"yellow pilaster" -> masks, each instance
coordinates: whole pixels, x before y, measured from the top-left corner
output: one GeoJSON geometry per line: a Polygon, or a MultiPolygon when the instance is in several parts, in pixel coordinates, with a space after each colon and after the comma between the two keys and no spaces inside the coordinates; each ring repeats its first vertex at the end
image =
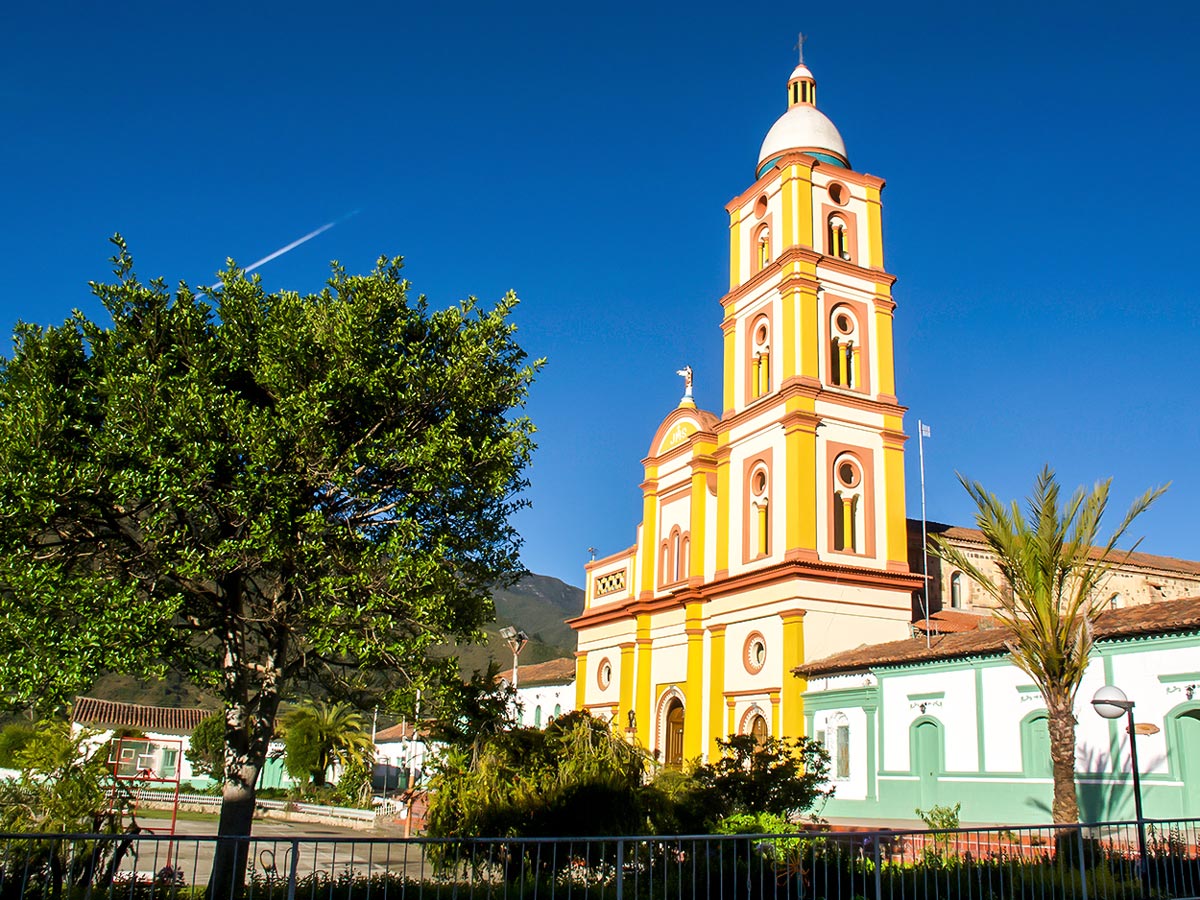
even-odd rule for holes
{"type": "Polygon", "coordinates": [[[813,229],[811,167],[794,164],[788,166],[783,173],[782,189],[783,233],[785,239],[784,250],[794,246],[813,247],[813,229]]]}
{"type": "Polygon", "coordinates": [[[576,651],[576,694],[575,709],[583,709],[586,704],[586,693],[587,681],[586,677],[587,667],[587,655],[586,651],[576,651]]]}
{"type": "Polygon", "coordinates": [[[877,372],[875,376],[877,394],[895,396],[893,317],[890,310],[877,307],[875,313],[876,335],[877,372]]]}
{"type": "Polygon", "coordinates": [[[705,571],[705,556],[708,491],[707,483],[708,473],[713,470],[710,463],[706,465],[694,465],[691,478],[689,562],[688,578],[703,578],[705,571]]]}
{"type": "Polygon", "coordinates": [[[799,304],[800,332],[800,374],[815,379],[819,379],[819,365],[818,344],[820,331],[819,326],[819,309],[817,295],[815,289],[805,287],[800,290],[799,304]]]}
{"type": "Polygon", "coordinates": [[[867,187],[867,221],[869,254],[868,267],[884,269],[882,230],[882,222],[880,192],[879,187],[867,187]]]}
{"type": "Polygon", "coordinates": [[[728,446],[719,454],[717,460],[717,516],[716,527],[715,568],[718,573],[727,572],[729,567],[730,537],[729,533],[730,501],[730,475],[728,446]]]}
{"type": "Polygon", "coordinates": [[[723,325],[724,337],[723,408],[728,413],[734,409],[736,400],[736,336],[737,332],[735,320],[731,319],[723,325]]]}
{"type": "Polygon", "coordinates": [[[710,657],[708,669],[710,681],[709,730],[709,741],[708,762],[719,758],[720,752],[717,740],[727,734],[723,721],[725,717],[724,705],[725,639],[726,625],[709,626],[710,642],[710,657]]]}
{"type": "Polygon", "coordinates": [[[797,374],[796,369],[797,352],[795,334],[799,291],[793,287],[785,287],[781,294],[782,319],[779,344],[782,344],[782,352],[779,358],[781,366],[780,379],[780,384],[797,374]]]}
{"type": "Polygon", "coordinates": [[[646,470],[646,480],[641,486],[643,494],[642,543],[640,550],[640,592],[652,594],[655,590],[655,576],[658,532],[657,525],[657,468],[649,465],[646,470]]]}
{"type": "Polygon", "coordinates": [[[736,729],[735,715],[736,709],[736,700],[733,698],[726,698],[725,704],[726,708],[726,724],[725,733],[722,737],[734,734],[736,729]]]}
{"type": "Polygon", "coordinates": [[[643,747],[649,747],[653,713],[651,690],[651,665],[652,643],[650,632],[650,614],[645,613],[638,615],[636,628],[637,660],[635,711],[637,716],[637,736],[643,747]]]}
{"type": "MultiPolygon", "coordinates": [[[[792,674],[792,670],[804,662],[803,620],[804,610],[793,610],[780,614],[783,632],[782,673],[782,683],[787,686],[787,696],[783,701],[781,729],[775,733],[785,737],[800,737],[803,732],[803,703],[801,698],[807,684],[792,674]]],[[[777,708],[773,695],[773,709],[777,708]]]]}
{"type": "Polygon", "coordinates": [[[687,666],[686,699],[686,710],[684,728],[684,759],[693,759],[700,756],[703,750],[702,737],[704,722],[703,705],[703,675],[704,671],[703,646],[704,629],[702,621],[703,609],[699,600],[686,603],[687,666]]]}
{"type": "Polygon", "coordinates": [[[769,694],[769,698],[771,706],[771,734],[778,737],[781,734],[780,729],[780,692],[774,691],[769,694]]]}
{"type": "Polygon", "coordinates": [[[730,215],[730,277],[729,286],[731,291],[740,284],[741,214],[741,209],[734,209],[730,215]]]}
{"type": "Polygon", "coordinates": [[[786,480],[788,493],[786,507],[786,550],[817,551],[816,442],[815,418],[807,417],[803,419],[790,421],[785,427],[786,480]]]}
{"type": "Polygon", "coordinates": [[[907,537],[904,474],[904,438],[899,417],[886,416],[885,423],[886,430],[883,436],[883,455],[885,488],[884,495],[886,507],[886,560],[895,567],[907,566],[907,537]]]}
{"type": "Polygon", "coordinates": [[[620,733],[624,734],[628,724],[627,715],[630,710],[635,710],[640,729],[641,713],[636,711],[636,698],[634,692],[635,664],[635,642],[624,642],[619,645],[620,653],[619,706],[614,727],[620,733]]]}

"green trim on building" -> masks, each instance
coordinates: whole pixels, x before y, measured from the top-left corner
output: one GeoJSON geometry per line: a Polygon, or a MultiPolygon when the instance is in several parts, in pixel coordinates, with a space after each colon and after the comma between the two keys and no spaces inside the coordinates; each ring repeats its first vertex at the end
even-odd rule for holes
{"type": "Polygon", "coordinates": [[[1166,684],[1187,682],[1191,681],[1200,682],[1200,672],[1192,672],[1190,673],[1181,673],[1157,676],[1160,683],[1166,684]]]}
{"type": "Polygon", "coordinates": [[[921,701],[944,699],[945,695],[944,691],[931,692],[911,694],[907,694],[907,699],[914,702],[921,701]]]}

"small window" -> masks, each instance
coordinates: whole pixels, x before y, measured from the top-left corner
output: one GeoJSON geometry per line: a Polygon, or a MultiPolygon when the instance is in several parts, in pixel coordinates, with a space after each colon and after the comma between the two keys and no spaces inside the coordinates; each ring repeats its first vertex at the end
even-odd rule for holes
{"type": "Polygon", "coordinates": [[[751,342],[750,350],[751,362],[750,381],[748,394],[751,399],[756,399],[770,392],[771,383],[770,324],[765,316],[760,316],[753,324],[750,332],[751,342]]]}
{"type": "Polygon", "coordinates": [[[612,668],[611,664],[607,658],[602,659],[597,671],[597,682],[601,690],[607,690],[611,684],[612,676],[612,668]]]}
{"type": "Polygon", "coordinates": [[[764,225],[757,231],[755,242],[755,272],[763,270],[769,263],[771,259],[771,248],[769,227],[764,225]]]}
{"type": "Polygon", "coordinates": [[[829,354],[829,380],[831,384],[841,387],[859,389],[862,382],[861,371],[861,355],[858,325],[855,315],[848,306],[840,306],[834,309],[830,317],[829,354]]]}
{"type": "Polygon", "coordinates": [[[832,746],[827,745],[832,764],[833,776],[838,779],[846,779],[850,777],[850,764],[849,721],[843,713],[837,713],[828,720],[826,733],[832,740],[832,746]]]}
{"type": "Polygon", "coordinates": [[[554,715],[557,719],[561,714],[561,704],[555,704],[554,711],[554,715]]]}
{"type": "Polygon", "coordinates": [[[767,647],[765,639],[761,632],[753,631],[746,639],[743,650],[743,660],[746,671],[750,674],[758,674],[764,668],[767,657],[767,647]]]}
{"type": "Polygon", "coordinates": [[[963,605],[962,590],[962,572],[955,572],[951,577],[951,607],[954,609],[961,609],[963,605]]]}
{"type": "Polygon", "coordinates": [[[833,468],[832,514],[833,524],[833,550],[855,553],[863,553],[865,528],[864,515],[863,475],[860,462],[852,455],[847,453],[838,457],[833,468]]]}
{"type": "Polygon", "coordinates": [[[849,250],[849,243],[846,222],[838,216],[832,216],[829,221],[828,234],[828,249],[829,255],[848,261],[852,258],[849,250]]]}
{"type": "Polygon", "coordinates": [[[534,727],[541,727],[542,721],[542,708],[540,704],[535,707],[534,716],[534,727]]]}
{"type": "Polygon", "coordinates": [[[770,553],[769,476],[765,465],[760,464],[751,472],[750,479],[751,545],[751,551],[755,557],[764,557],[770,553]]]}

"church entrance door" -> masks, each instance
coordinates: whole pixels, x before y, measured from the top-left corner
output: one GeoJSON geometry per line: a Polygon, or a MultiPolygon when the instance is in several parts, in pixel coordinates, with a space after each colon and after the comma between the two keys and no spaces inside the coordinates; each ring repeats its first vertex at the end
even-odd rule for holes
{"type": "Polygon", "coordinates": [[[684,729],[684,709],[682,703],[676,699],[671,701],[666,716],[665,741],[665,762],[668,767],[682,767],[683,759],[684,729]]]}

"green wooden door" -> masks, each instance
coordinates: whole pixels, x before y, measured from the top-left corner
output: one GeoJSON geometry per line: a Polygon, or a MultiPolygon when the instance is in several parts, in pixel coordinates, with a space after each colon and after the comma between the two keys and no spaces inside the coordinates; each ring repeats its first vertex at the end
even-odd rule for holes
{"type": "Polygon", "coordinates": [[[943,765],[943,752],[941,728],[935,722],[926,721],[917,723],[914,727],[912,744],[914,755],[913,766],[919,780],[920,809],[927,809],[938,804],[939,782],[943,765]]]}
{"type": "Polygon", "coordinates": [[[1191,709],[1179,714],[1176,718],[1176,727],[1173,732],[1177,738],[1177,744],[1169,749],[1174,758],[1183,783],[1182,812],[1185,817],[1200,816],[1200,710],[1191,709]]]}

